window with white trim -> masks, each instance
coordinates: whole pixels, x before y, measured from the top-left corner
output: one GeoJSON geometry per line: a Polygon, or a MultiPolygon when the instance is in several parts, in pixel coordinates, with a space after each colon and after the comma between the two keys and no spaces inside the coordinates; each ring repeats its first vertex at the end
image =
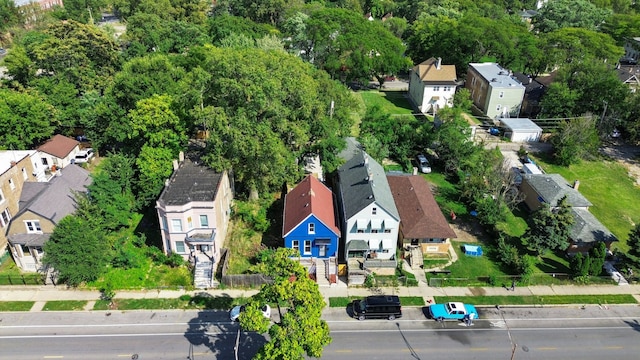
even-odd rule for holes
{"type": "Polygon", "coordinates": [[[25,168],[23,168],[21,169],[23,180],[27,180],[28,179],[28,175],[25,168]]]}
{"type": "Polygon", "coordinates": [[[191,229],[193,229],[193,221],[191,216],[190,215],[187,219],[188,227],[189,231],[191,229]]]}
{"type": "Polygon", "coordinates": [[[299,254],[300,248],[299,240],[292,240],[292,249],[296,250],[299,254]]]}
{"type": "Polygon", "coordinates": [[[308,226],[308,233],[311,234],[315,234],[315,223],[309,223],[308,226]]]}
{"type": "Polygon", "coordinates": [[[176,253],[182,254],[186,253],[185,245],[184,241],[175,241],[176,251],[176,253]]]}
{"type": "Polygon", "coordinates": [[[200,215],[200,226],[203,228],[207,228],[209,225],[208,220],[208,216],[206,215],[200,215]]]}
{"type": "Polygon", "coordinates": [[[166,217],[164,216],[162,216],[162,229],[164,230],[168,230],[168,226],[166,217]]]}
{"type": "Polygon", "coordinates": [[[0,203],[4,202],[5,200],[4,194],[3,193],[1,189],[0,190],[0,203]]]}
{"type": "Polygon", "coordinates": [[[496,107],[496,111],[500,111],[501,109],[501,104],[498,104],[496,107]]]}
{"type": "Polygon", "coordinates": [[[378,208],[374,207],[372,209],[372,215],[377,215],[377,209],[378,208]]]}
{"type": "Polygon", "coordinates": [[[182,223],[181,219],[173,219],[171,220],[172,228],[172,232],[182,232],[182,223]]]}
{"type": "Polygon", "coordinates": [[[42,233],[42,232],[39,221],[37,220],[28,220],[30,221],[25,221],[25,225],[26,227],[27,233],[33,234],[34,233],[42,233]]]}
{"type": "Polygon", "coordinates": [[[433,89],[434,92],[440,91],[440,86],[434,86],[433,89]]]}
{"type": "Polygon", "coordinates": [[[304,254],[311,254],[311,240],[305,240],[304,243],[304,254]]]}
{"type": "Polygon", "coordinates": [[[2,225],[2,227],[6,227],[8,225],[11,218],[11,215],[8,208],[7,208],[0,213],[0,225],[2,225]]]}
{"type": "Polygon", "coordinates": [[[504,96],[504,91],[500,91],[499,94],[499,98],[503,98],[504,96]]]}
{"type": "Polygon", "coordinates": [[[11,178],[8,180],[9,186],[11,189],[12,190],[14,190],[16,187],[14,182],[12,178],[11,178]]]}

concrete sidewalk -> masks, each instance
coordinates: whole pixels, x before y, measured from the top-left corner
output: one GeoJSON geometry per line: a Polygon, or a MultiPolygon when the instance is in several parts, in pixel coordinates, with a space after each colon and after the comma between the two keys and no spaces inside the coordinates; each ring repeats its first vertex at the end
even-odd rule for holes
{"type": "MultiPolygon", "coordinates": [[[[590,286],[578,286],[574,285],[558,286],[518,286],[512,291],[502,287],[444,287],[440,288],[430,287],[421,282],[418,287],[381,288],[356,288],[348,287],[342,283],[336,286],[320,287],[320,291],[327,302],[330,297],[361,297],[378,294],[393,294],[401,296],[410,296],[423,297],[426,304],[433,302],[435,296],[503,296],[516,295],[520,296],[589,295],[631,294],[640,304],[640,285],[632,285],[618,286],[614,285],[590,286]]],[[[81,300],[88,301],[85,310],[90,310],[101,295],[99,291],[69,289],[64,287],[42,286],[0,286],[0,301],[35,301],[31,311],[40,311],[47,301],[64,300],[81,300]]],[[[197,290],[193,291],[175,290],[117,291],[115,298],[125,299],[162,298],[177,298],[184,294],[193,295],[203,293],[218,297],[245,298],[255,295],[259,290],[219,289],[221,290],[197,290]]]]}

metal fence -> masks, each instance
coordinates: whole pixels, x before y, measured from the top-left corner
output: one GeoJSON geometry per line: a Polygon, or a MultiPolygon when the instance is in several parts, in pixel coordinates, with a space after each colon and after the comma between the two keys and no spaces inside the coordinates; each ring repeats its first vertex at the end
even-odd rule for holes
{"type": "MultiPolygon", "coordinates": [[[[473,278],[455,278],[443,276],[430,276],[427,274],[429,286],[434,287],[454,287],[458,286],[463,287],[486,286],[509,287],[515,280],[520,286],[539,285],[573,285],[578,284],[567,273],[545,273],[543,274],[535,274],[529,277],[524,283],[520,276],[484,276],[473,278]]],[[[617,283],[611,277],[601,276],[593,276],[586,279],[586,284],[613,284],[617,283]]]]}
{"type": "Polygon", "coordinates": [[[14,275],[0,274],[0,285],[45,285],[45,274],[33,273],[35,274],[26,274],[14,275]]]}

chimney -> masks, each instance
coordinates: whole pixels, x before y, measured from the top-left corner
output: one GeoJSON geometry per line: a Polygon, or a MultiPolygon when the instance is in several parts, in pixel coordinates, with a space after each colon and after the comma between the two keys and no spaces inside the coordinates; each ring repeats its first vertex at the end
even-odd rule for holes
{"type": "Polygon", "coordinates": [[[17,162],[12,160],[11,162],[10,160],[10,167],[12,167],[16,166],[17,162]]]}
{"type": "Polygon", "coordinates": [[[439,70],[440,70],[441,66],[441,61],[442,61],[441,57],[438,57],[436,63],[436,69],[439,70]]]}
{"type": "Polygon", "coordinates": [[[178,160],[173,160],[173,169],[174,171],[178,169],[179,167],[179,165],[178,160]]]}
{"type": "Polygon", "coordinates": [[[579,180],[575,180],[573,186],[573,188],[577,191],[578,191],[580,183],[580,181],[579,180]]]}

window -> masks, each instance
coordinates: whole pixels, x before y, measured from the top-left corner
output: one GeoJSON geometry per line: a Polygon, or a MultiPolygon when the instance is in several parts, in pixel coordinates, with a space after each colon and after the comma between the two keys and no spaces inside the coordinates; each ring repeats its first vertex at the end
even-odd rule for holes
{"type": "Polygon", "coordinates": [[[384,233],[391,233],[391,229],[384,229],[384,233]]]}
{"type": "Polygon", "coordinates": [[[372,215],[376,215],[377,213],[377,209],[378,208],[374,207],[372,209],[372,215]]]}
{"type": "Polygon", "coordinates": [[[208,222],[208,218],[207,215],[200,215],[200,224],[202,228],[207,228],[209,226],[208,222]]]}
{"type": "Polygon", "coordinates": [[[309,223],[308,226],[308,233],[311,234],[315,234],[315,223],[309,223]]]}
{"type": "Polygon", "coordinates": [[[380,231],[377,229],[373,229],[372,228],[371,233],[377,233],[380,231]]]}
{"type": "Polygon", "coordinates": [[[475,86],[476,80],[476,79],[474,76],[472,79],[472,86],[475,86]]]}
{"type": "Polygon", "coordinates": [[[300,251],[300,247],[299,240],[292,240],[292,248],[298,252],[300,251]]]}
{"type": "Polygon", "coordinates": [[[501,106],[499,103],[496,107],[496,110],[499,111],[501,110],[501,106]]]}
{"type": "Polygon", "coordinates": [[[28,179],[28,176],[25,168],[22,168],[21,170],[23,179],[26,180],[28,179]]]}
{"type": "Polygon", "coordinates": [[[180,219],[173,219],[171,220],[172,228],[172,232],[182,232],[182,223],[180,219]]]}
{"type": "Polygon", "coordinates": [[[357,229],[357,233],[364,233],[364,229],[357,229]]]}
{"type": "Polygon", "coordinates": [[[8,208],[1,212],[0,215],[0,225],[3,227],[7,226],[11,218],[11,215],[8,208]]]}
{"type": "Polygon", "coordinates": [[[500,91],[499,94],[499,98],[503,98],[504,96],[504,91],[500,91]]]}
{"type": "Polygon", "coordinates": [[[164,215],[162,218],[162,229],[164,230],[168,230],[168,226],[166,217],[164,215]]]}
{"type": "Polygon", "coordinates": [[[4,202],[5,198],[3,193],[1,189],[0,190],[0,203],[4,202]]]}
{"type": "Polygon", "coordinates": [[[445,86],[444,85],[443,90],[447,92],[451,91],[451,86],[445,86]]]}
{"type": "Polygon", "coordinates": [[[182,241],[176,241],[175,244],[177,254],[178,253],[182,253],[180,254],[186,253],[185,247],[185,243],[182,241]]]}
{"type": "Polygon", "coordinates": [[[27,233],[42,233],[42,232],[39,221],[35,220],[30,220],[32,221],[25,221],[26,229],[27,229],[27,233]]]}
{"type": "Polygon", "coordinates": [[[8,181],[9,185],[12,191],[13,190],[15,189],[15,184],[12,178],[11,177],[8,181]]]}
{"type": "Polygon", "coordinates": [[[41,161],[44,166],[48,166],[48,162],[47,158],[43,158],[45,157],[41,158],[41,161]]]}
{"type": "Polygon", "coordinates": [[[304,243],[304,254],[311,254],[311,241],[309,240],[305,240],[304,243]]]}
{"type": "Polygon", "coordinates": [[[440,87],[438,86],[434,86],[433,89],[433,91],[437,91],[436,92],[440,90],[440,87]]]}
{"type": "Polygon", "coordinates": [[[193,228],[193,223],[192,218],[190,215],[187,219],[188,224],[188,228],[189,230],[193,228]]]}

